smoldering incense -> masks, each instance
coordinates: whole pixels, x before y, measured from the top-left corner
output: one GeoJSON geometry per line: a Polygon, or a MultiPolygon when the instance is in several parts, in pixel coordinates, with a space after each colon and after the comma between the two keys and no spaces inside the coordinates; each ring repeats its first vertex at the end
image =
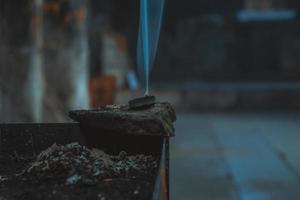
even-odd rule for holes
{"type": "Polygon", "coordinates": [[[143,50],[143,54],[144,60],[143,58],[144,63],[145,77],[146,86],[145,84],[145,95],[149,95],[149,79],[150,63],[149,58],[150,60],[149,47],[149,28],[148,9],[148,0],[141,0],[141,6],[142,30],[142,34],[143,50]]]}

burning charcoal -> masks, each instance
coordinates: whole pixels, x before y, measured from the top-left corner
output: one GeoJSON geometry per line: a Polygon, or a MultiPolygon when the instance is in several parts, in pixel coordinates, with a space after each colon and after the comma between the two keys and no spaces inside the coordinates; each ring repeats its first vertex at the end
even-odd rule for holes
{"type": "Polygon", "coordinates": [[[154,105],[156,100],[155,96],[145,96],[143,97],[134,99],[130,101],[129,100],[129,105],[130,109],[146,109],[154,105]]]}

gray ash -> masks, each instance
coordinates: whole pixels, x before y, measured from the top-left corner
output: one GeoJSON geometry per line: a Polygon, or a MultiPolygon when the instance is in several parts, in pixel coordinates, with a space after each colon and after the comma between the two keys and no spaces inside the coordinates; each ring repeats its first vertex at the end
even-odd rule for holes
{"type": "Polygon", "coordinates": [[[55,144],[39,154],[34,162],[33,162],[18,176],[23,180],[37,181],[50,180],[54,180],[66,185],[84,184],[91,185],[96,184],[100,181],[108,181],[115,178],[128,179],[135,179],[141,177],[146,177],[151,174],[158,168],[158,158],[153,156],[138,155],[134,156],[128,156],[126,152],[122,152],[117,156],[109,155],[98,149],[89,149],[76,143],[72,143],[64,146],[55,144]]]}

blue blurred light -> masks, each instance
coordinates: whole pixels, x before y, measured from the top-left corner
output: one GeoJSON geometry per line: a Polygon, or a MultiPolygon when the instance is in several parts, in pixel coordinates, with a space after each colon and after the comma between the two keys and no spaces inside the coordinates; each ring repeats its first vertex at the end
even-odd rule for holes
{"type": "Polygon", "coordinates": [[[239,21],[242,22],[258,22],[269,21],[288,20],[292,20],[296,18],[297,16],[297,11],[293,10],[281,10],[259,11],[255,11],[241,10],[243,11],[239,11],[237,15],[239,21]]]}

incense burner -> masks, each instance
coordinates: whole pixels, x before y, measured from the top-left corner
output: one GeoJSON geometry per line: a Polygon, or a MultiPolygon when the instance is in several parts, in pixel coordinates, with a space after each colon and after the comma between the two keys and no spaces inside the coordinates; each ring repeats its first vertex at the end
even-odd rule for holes
{"type": "MultiPolygon", "coordinates": [[[[15,177],[22,172],[22,169],[30,164],[30,160],[42,152],[55,144],[62,145],[70,144],[75,142],[88,148],[96,148],[110,155],[120,156],[120,153],[125,151],[127,156],[144,155],[150,155],[158,158],[159,165],[156,171],[153,171],[155,177],[147,188],[141,188],[131,191],[134,199],[148,200],[169,199],[169,138],[174,135],[175,130],[172,123],[176,120],[175,111],[169,103],[155,103],[150,106],[135,110],[128,105],[121,105],[107,106],[94,110],[88,110],[74,111],[70,112],[70,116],[75,122],[64,123],[60,124],[0,124],[0,199],[15,200],[16,195],[18,196],[26,195],[31,198],[37,195],[44,199],[51,199],[50,197],[44,198],[44,195],[52,194],[54,190],[62,192],[61,188],[51,184],[56,182],[55,178],[49,186],[43,181],[38,183],[28,182],[11,182],[8,177],[15,177]]],[[[121,192],[122,188],[125,190],[137,187],[134,185],[123,184],[124,180],[112,179],[105,179],[102,184],[105,188],[102,195],[107,195],[121,192]],[[113,186],[109,185],[112,180],[113,186]],[[117,184],[119,187],[112,187],[117,184]]],[[[100,190],[93,191],[92,186],[79,187],[75,185],[70,188],[63,186],[66,190],[82,191],[82,195],[92,194],[100,190]]],[[[73,195],[72,191],[64,195],[73,195]]],[[[76,145],[70,149],[77,148],[76,145]]],[[[80,194],[79,196],[74,199],[81,198],[80,194]]],[[[52,199],[56,199],[54,195],[52,199]]]]}

